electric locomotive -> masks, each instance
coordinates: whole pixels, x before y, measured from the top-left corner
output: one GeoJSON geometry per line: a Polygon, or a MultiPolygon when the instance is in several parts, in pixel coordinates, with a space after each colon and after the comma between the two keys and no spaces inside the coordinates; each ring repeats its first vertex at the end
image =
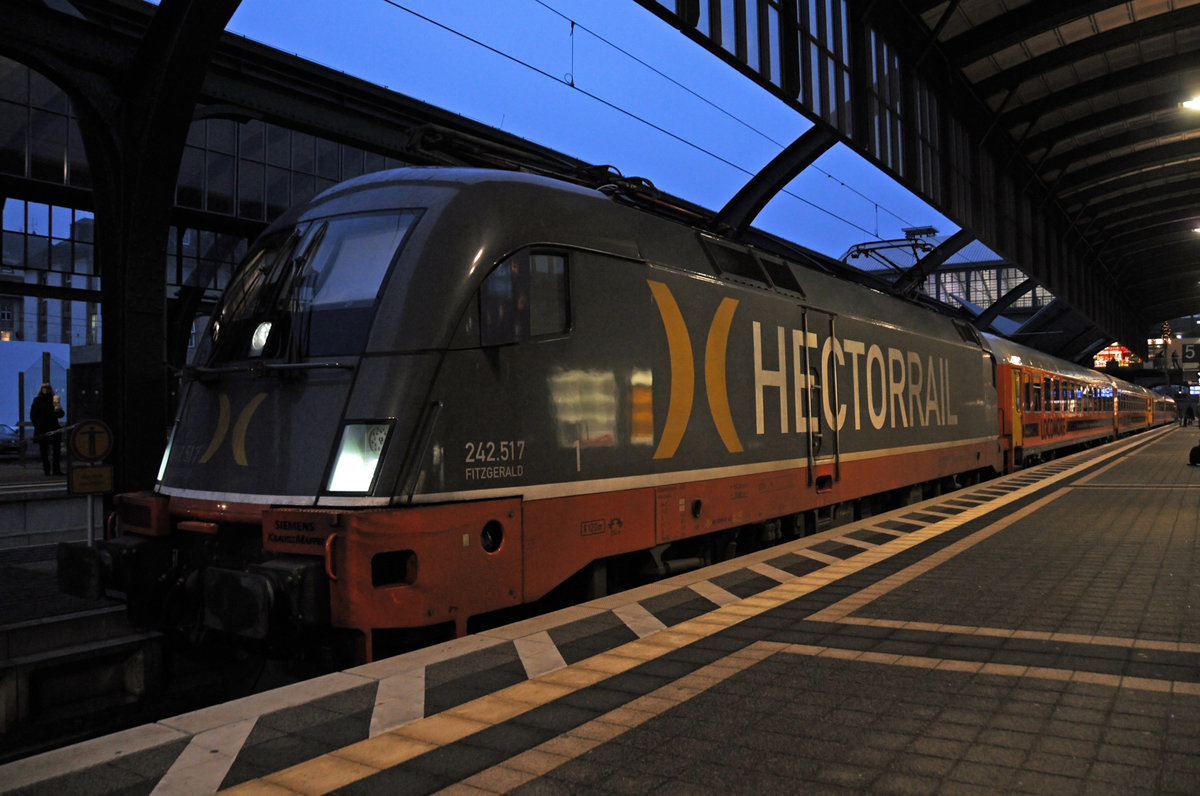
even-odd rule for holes
{"type": "Polygon", "coordinates": [[[1012,447],[1002,438],[994,348],[967,323],[632,206],[619,195],[533,175],[488,170],[411,168],[369,175],[333,187],[275,222],[252,249],[216,311],[186,383],[155,489],[117,498],[114,536],[91,550],[65,550],[65,568],[126,592],[131,617],[143,623],[234,636],[285,652],[336,637],[367,661],[410,642],[467,633],[481,616],[538,600],[570,579],[583,579],[597,593],[629,573],[660,575],[720,559],[752,543],[804,532],[837,507],[865,507],[882,496],[955,486],[1013,465],[1012,447]]]}

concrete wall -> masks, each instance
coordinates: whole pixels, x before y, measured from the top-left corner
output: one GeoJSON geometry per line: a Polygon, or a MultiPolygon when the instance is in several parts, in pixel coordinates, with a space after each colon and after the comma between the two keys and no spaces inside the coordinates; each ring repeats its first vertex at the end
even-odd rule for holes
{"type": "MultiPolygon", "coordinates": [[[[52,544],[62,541],[82,541],[87,539],[87,497],[69,496],[60,493],[53,496],[32,494],[20,495],[7,495],[0,502],[0,549],[5,549],[52,544]]],[[[97,535],[100,535],[102,500],[95,498],[95,507],[97,535]]]]}

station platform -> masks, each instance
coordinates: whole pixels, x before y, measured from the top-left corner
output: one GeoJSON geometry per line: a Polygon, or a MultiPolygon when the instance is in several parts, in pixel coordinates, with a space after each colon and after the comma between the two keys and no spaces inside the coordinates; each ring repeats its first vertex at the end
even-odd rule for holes
{"type": "MultiPolygon", "coordinates": [[[[56,543],[60,541],[81,541],[87,539],[85,499],[68,495],[65,476],[43,476],[39,460],[31,456],[23,460],[11,459],[0,461],[0,627],[19,622],[35,621],[72,612],[94,610],[97,603],[59,594],[55,574],[56,543]]],[[[5,647],[0,635],[0,660],[4,659],[5,647]]]]}
{"type": "Polygon", "coordinates": [[[1200,468],[1185,465],[1197,431],[1170,426],[699,571],[527,621],[0,766],[0,792],[23,794],[193,794],[220,791],[261,794],[706,793],[794,792],[1135,794],[1200,792],[1200,468]]]}

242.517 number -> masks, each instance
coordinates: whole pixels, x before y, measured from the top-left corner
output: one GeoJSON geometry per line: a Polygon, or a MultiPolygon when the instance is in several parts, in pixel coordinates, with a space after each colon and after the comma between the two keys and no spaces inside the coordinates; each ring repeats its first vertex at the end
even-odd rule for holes
{"type": "Polygon", "coordinates": [[[504,440],[499,441],[465,442],[465,463],[472,464],[522,461],[525,447],[525,440],[504,440]]]}

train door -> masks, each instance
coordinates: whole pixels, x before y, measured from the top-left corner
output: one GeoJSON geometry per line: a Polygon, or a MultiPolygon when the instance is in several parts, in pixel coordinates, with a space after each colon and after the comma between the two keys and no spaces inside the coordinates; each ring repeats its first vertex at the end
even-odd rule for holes
{"type": "Polygon", "coordinates": [[[1120,394],[1118,389],[1115,384],[1111,388],[1111,406],[1113,439],[1119,438],[1120,434],[1120,394]]]}
{"type": "Polygon", "coordinates": [[[1024,436],[1029,437],[1034,437],[1033,443],[1036,445],[1041,439],[1042,421],[1042,378],[1037,372],[1029,374],[1029,396],[1027,402],[1027,408],[1031,415],[1029,424],[1024,428],[1024,436]]]}
{"type": "MultiPolygon", "coordinates": [[[[1023,445],[1024,401],[1022,386],[1022,372],[1014,367],[1011,371],[1011,404],[1012,408],[1011,429],[1012,448],[1015,454],[1023,445]]],[[[1028,381],[1027,374],[1024,381],[1027,389],[1028,381]]]]}
{"type": "Polygon", "coordinates": [[[841,427],[845,419],[845,411],[840,402],[838,374],[845,364],[845,354],[838,339],[835,315],[805,307],[802,313],[802,331],[806,343],[802,358],[807,388],[804,392],[803,405],[798,408],[803,412],[809,464],[809,483],[820,492],[831,491],[835,483],[840,480],[841,427]]]}

